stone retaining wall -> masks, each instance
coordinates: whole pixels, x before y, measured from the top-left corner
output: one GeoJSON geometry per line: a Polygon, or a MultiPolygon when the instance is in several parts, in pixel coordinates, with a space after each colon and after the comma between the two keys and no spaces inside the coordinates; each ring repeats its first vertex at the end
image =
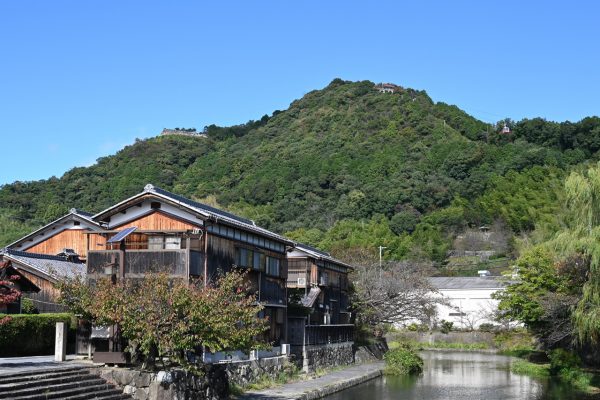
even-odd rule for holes
{"type": "Polygon", "coordinates": [[[287,356],[282,356],[266,358],[257,360],[233,362],[225,364],[228,377],[230,383],[234,383],[241,386],[245,386],[257,380],[261,377],[266,375],[275,378],[281,373],[287,371],[291,366],[287,356]]]}
{"type": "Polygon", "coordinates": [[[381,361],[385,353],[389,350],[386,341],[382,341],[380,342],[364,346],[355,347],[354,352],[354,361],[356,364],[360,364],[381,361]]]}
{"type": "Polygon", "coordinates": [[[180,370],[152,372],[145,372],[133,369],[123,368],[95,368],[91,370],[109,382],[123,388],[123,392],[139,400],[165,400],[169,399],[184,400],[214,400],[229,399],[229,382],[244,386],[256,380],[265,375],[275,377],[289,367],[287,356],[280,356],[250,361],[243,361],[219,364],[209,364],[205,366],[203,376],[199,376],[180,370]]]}
{"type": "Polygon", "coordinates": [[[323,345],[305,346],[302,352],[302,368],[304,372],[313,372],[318,368],[326,368],[354,364],[354,359],[353,342],[345,342],[343,343],[335,343],[323,345]]]}
{"type": "Polygon", "coordinates": [[[91,370],[104,379],[122,388],[124,393],[129,394],[135,399],[144,400],[186,400],[190,399],[205,400],[221,400],[229,398],[229,391],[226,368],[222,365],[210,365],[205,367],[204,376],[199,376],[180,370],[152,372],[147,372],[124,368],[96,368],[91,370]]]}

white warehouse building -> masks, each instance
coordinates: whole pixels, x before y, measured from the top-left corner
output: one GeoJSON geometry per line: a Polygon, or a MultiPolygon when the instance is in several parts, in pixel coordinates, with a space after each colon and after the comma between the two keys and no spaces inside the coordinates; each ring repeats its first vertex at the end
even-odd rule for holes
{"type": "Polygon", "coordinates": [[[493,293],[504,290],[507,284],[503,277],[487,276],[483,275],[478,277],[434,277],[428,278],[431,284],[446,301],[447,305],[438,305],[437,314],[438,321],[445,320],[453,323],[455,328],[470,329],[476,329],[482,324],[497,324],[493,319],[493,315],[497,309],[498,301],[491,297],[493,293]]]}

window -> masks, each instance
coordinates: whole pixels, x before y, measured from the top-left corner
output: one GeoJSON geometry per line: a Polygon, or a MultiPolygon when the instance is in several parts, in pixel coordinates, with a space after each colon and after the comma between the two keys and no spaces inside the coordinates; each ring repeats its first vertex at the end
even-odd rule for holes
{"type": "Polygon", "coordinates": [[[265,258],[264,254],[257,251],[253,251],[245,248],[236,248],[237,256],[237,265],[241,267],[252,268],[256,270],[264,270],[265,258]]]}
{"type": "Polygon", "coordinates": [[[238,266],[243,267],[247,267],[249,266],[248,259],[248,250],[244,248],[238,248],[237,250],[238,254],[237,261],[238,266]]]}
{"type": "Polygon", "coordinates": [[[148,249],[151,250],[162,250],[163,248],[163,237],[161,236],[149,236],[148,239],[148,249]]]}
{"type": "Polygon", "coordinates": [[[165,237],[165,249],[181,249],[181,237],[172,236],[169,236],[165,237]]]}
{"type": "Polygon", "coordinates": [[[262,263],[261,262],[261,255],[263,255],[259,252],[252,252],[254,253],[253,262],[252,268],[258,270],[262,269],[260,268],[262,263]]]}
{"type": "Polygon", "coordinates": [[[275,276],[279,276],[280,274],[280,261],[278,258],[270,257],[266,256],[266,273],[269,275],[275,276]]]}

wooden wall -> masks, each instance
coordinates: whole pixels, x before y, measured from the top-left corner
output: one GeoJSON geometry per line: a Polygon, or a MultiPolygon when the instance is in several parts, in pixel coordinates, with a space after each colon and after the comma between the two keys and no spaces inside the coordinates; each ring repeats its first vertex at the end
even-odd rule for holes
{"type": "Polygon", "coordinates": [[[201,223],[200,220],[198,225],[194,225],[190,223],[158,211],[152,213],[126,223],[117,227],[113,227],[112,229],[119,229],[119,230],[134,226],[141,230],[163,230],[167,231],[172,230],[188,230],[200,227],[201,223]]]}
{"type": "Polygon", "coordinates": [[[33,300],[35,307],[41,312],[50,312],[63,311],[64,307],[55,303],[59,295],[59,291],[55,287],[53,283],[46,279],[40,277],[22,269],[17,267],[20,273],[40,288],[40,292],[36,293],[26,293],[24,296],[33,300]]]}
{"type": "MultiPolygon", "coordinates": [[[[79,229],[71,229],[62,231],[25,250],[31,253],[35,253],[53,255],[60,253],[63,249],[68,248],[72,249],[83,258],[86,258],[87,242],[87,230],[79,229]]],[[[94,235],[98,237],[101,243],[105,243],[106,240],[100,236],[94,235]]],[[[99,246],[99,248],[104,248],[104,246],[99,246]]]]}

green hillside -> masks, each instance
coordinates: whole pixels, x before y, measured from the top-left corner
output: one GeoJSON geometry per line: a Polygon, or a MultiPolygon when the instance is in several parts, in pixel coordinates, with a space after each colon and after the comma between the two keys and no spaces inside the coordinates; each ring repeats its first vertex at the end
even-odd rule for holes
{"type": "Polygon", "coordinates": [[[313,91],[292,103],[288,109],[239,126],[222,128],[212,125],[205,129],[209,139],[175,136],[158,137],[137,142],[87,168],[75,168],[59,178],[33,182],[18,182],[0,187],[0,244],[6,244],[29,230],[62,214],[72,206],[95,212],[138,191],[148,182],[199,200],[206,200],[255,220],[262,226],[332,250],[341,256],[360,250],[373,253],[378,245],[388,246],[386,257],[443,260],[456,234],[468,227],[504,221],[512,233],[530,232],[537,225],[556,226],[561,194],[562,180],[570,168],[591,158],[600,147],[600,119],[587,118],[577,123],[555,123],[542,120],[506,121],[512,129],[511,134],[501,133],[501,126],[490,126],[447,104],[433,102],[425,92],[405,89],[393,94],[376,92],[371,81],[349,82],[336,79],[324,89],[313,91]]]}

